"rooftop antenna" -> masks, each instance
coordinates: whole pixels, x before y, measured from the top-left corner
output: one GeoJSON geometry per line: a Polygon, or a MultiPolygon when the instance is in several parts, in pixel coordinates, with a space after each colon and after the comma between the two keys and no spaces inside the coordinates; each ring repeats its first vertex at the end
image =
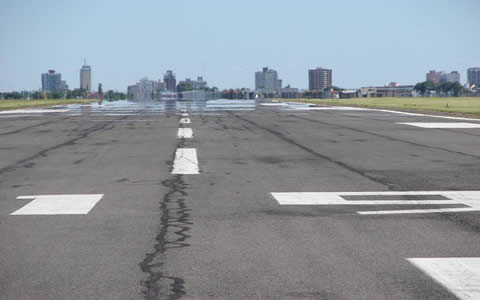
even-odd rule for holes
{"type": "Polygon", "coordinates": [[[86,63],[86,58],[84,56],[84,66],[88,65],[86,63]]]}

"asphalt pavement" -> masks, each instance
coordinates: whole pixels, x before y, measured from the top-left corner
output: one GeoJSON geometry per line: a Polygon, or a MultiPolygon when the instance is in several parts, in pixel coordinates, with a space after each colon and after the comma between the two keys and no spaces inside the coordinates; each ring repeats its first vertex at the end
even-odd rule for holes
{"type": "Polygon", "coordinates": [[[167,101],[160,103],[108,103],[59,107],[45,113],[24,111],[0,114],[0,299],[461,299],[480,299],[480,135],[479,120],[461,119],[377,110],[241,101],[178,102],[167,101]]]}

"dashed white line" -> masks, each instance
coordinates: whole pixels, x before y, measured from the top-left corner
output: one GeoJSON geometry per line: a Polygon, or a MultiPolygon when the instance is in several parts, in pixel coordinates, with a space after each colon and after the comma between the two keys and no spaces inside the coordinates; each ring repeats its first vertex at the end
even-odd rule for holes
{"type": "Polygon", "coordinates": [[[196,149],[192,148],[178,148],[176,151],[173,167],[172,174],[199,174],[199,169],[196,149]]]}
{"type": "Polygon", "coordinates": [[[190,124],[191,122],[189,118],[184,118],[180,119],[180,124],[190,124]]]}
{"type": "Polygon", "coordinates": [[[193,138],[193,130],[190,128],[180,128],[178,129],[177,138],[182,139],[189,139],[193,138]]]}
{"type": "Polygon", "coordinates": [[[182,113],[181,116],[183,117],[187,117],[190,115],[187,113],[182,113]]]}
{"type": "Polygon", "coordinates": [[[90,211],[103,196],[103,194],[90,194],[84,195],[78,194],[80,195],[48,195],[20,196],[16,198],[19,200],[33,200],[21,208],[10,214],[12,215],[87,215],[90,211]]]}
{"type": "Polygon", "coordinates": [[[457,258],[408,258],[407,260],[415,266],[420,269],[446,288],[461,300],[471,300],[480,299],[480,258],[476,257],[470,258],[457,258]]]}

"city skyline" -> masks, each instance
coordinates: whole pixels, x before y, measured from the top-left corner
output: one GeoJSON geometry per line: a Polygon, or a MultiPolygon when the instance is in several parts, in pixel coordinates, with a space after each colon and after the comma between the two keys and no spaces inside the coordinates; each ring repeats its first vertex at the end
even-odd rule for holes
{"type": "Polygon", "coordinates": [[[394,80],[406,85],[422,81],[427,70],[459,70],[463,84],[467,78],[466,69],[480,65],[478,53],[480,42],[469,29],[479,27],[480,22],[475,14],[480,8],[480,2],[472,0],[450,1],[444,0],[402,1],[386,6],[384,1],[374,0],[360,3],[346,0],[329,3],[307,0],[289,7],[273,1],[234,3],[215,1],[198,2],[190,1],[161,2],[151,0],[141,6],[130,5],[109,1],[98,3],[88,0],[83,3],[67,3],[53,0],[40,3],[6,0],[2,5],[0,15],[6,23],[12,24],[14,31],[5,27],[0,28],[0,36],[7,47],[0,48],[0,63],[4,71],[0,74],[0,91],[33,90],[42,87],[37,75],[49,69],[56,69],[73,88],[78,80],[78,68],[84,56],[89,58],[89,63],[95,70],[93,88],[101,82],[106,88],[123,91],[127,85],[141,77],[157,78],[167,70],[173,69],[179,78],[185,78],[192,74],[203,74],[211,84],[221,88],[241,87],[254,88],[250,75],[265,65],[279,71],[284,83],[303,89],[308,88],[308,77],[304,71],[321,65],[335,71],[334,85],[348,88],[384,84],[394,80]],[[89,12],[89,18],[100,19],[106,15],[117,16],[112,22],[84,24],[84,14],[78,13],[86,6],[96,7],[89,12]],[[235,11],[235,15],[249,15],[252,4],[256,7],[255,20],[232,22],[229,12],[235,11]],[[266,37],[255,34],[256,29],[273,25],[277,28],[266,37]],[[150,39],[166,23],[171,24],[172,29],[161,31],[161,39],[150,39]],[[314,26],[319,18],[332,29],[327,30],[314,26]],[[124,40],[149,40],[148,47],[124,40]],[[337,21],[345,18],[357,25],[353,27],[337,21]],[[275,45],[274,41],[288,38],[292,41],[275,45]],[[52,28],[56,28],[56,34],[48,34],[52,28]],[[272,18],[262,18],[266,14],[272,18]]]}

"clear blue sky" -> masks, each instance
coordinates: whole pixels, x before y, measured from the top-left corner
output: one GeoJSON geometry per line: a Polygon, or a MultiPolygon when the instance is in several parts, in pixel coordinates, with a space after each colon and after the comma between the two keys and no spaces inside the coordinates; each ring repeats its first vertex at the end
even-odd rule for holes
{"type": "Polygon", "coordinates": [[[167,69],[173,69],[179,79],[201,75],[212,85],[222,88],[254,86],[254,72],[266,66],[276,69],[284,83],[301,88],[308,87],[307,69],[319,66],[332,68],[334,84],[343,87],[355,87],[385,84],[392,81],[408,84],[424,80],[426,72],[431,69],[459,70],[465,83],[467,67],[480,66],[480,40],[478,36],[480,25],[480,0],[330,0],[299,0],[293,1],[271,0],[244,0],[240,1],[220,0],[140,0],[134,1],[102,0],[1,0],[0,5],[0,91],[41,88],[40,74],[52,68],[59,71],[72,89],[79,86],[79,71],[85,56],[92,67],[93,87],[101,82],[105,89],[123,90],[143,76],[159,80],[167,69]]]}

